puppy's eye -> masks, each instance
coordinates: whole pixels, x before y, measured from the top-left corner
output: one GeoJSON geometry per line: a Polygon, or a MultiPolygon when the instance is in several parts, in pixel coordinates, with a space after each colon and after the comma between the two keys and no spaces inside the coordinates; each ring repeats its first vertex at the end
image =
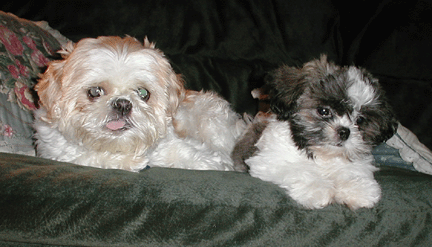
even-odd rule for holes
{"type": "Polygon", "coordinates": [[[318,114],[324,117],[328,117],[332,115],[331,114],[330,109],[324,107],[321,107],[317,108],[317,110],[318,114]]]}
{"type": "Polygon", "coordinates": [[[88,89],[88,95],[90,99],[91,97],[91,99],[99,97],[103,95],[104,93],[104,89],[100,87],[92,87],[88,89]]]}
{"type": "Polygon", "coordinates": [[[359,116],[356,121],[357,126],[358,125],[361,125],[365,123],[366,121],[366,119],[364,117],[360,116],[359,116]]]}
{"type": "Polygon", "coordinates": [[[148,100],[150,96],[150,92],[148,90],[140,88],[140,89],[137,90],[137,92],[141,99],[145,101],[149,101],[148,100]]]}

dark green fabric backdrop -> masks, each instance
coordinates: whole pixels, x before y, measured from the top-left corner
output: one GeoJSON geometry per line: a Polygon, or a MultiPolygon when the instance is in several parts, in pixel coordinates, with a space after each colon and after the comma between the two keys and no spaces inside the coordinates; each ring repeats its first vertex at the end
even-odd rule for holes
{"type": "Polygon", "coordinates": [[[355,64],[366,68],[378,77],[386,90],[402,124],[417,134],[422,142],[432,149],[432,103],[431,99],[432,91],[432,27],[430,20],[432,13],[432,0],[368,0],[360,1],[326,0],[241,0],[223,1],[215,0],[193,1],[171,0],[146,1],[134,0],[108,0],[98,1],[76,0],[16,0],[3,3],[2,10],[11,12],[27,19],[48,21],[52,27],[74,41],[87,37],[96,37],[102,35],[130,35],[141,39],[146,36],[165,52],[172,62],[177,72],[184,75],[187,87],[198,90],[209,89],[217,91],[230,101],[238,112],[255,113],[256,105],[250,95],[250,89],[260,85],[266,72],[283,64],[299,65],[324,53],[328,54],[330,59],[341,65],[355,64]]]}

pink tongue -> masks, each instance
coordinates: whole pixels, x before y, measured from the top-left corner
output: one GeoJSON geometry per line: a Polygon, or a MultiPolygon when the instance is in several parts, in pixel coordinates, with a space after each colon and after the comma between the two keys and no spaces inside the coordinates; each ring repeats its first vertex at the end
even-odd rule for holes
{"type": "Polygon", "coordinates": [[[113,130],[117,130],[123,128],[125,125],[126,124],[125,121],[121,120],[117,121],[113,121],[109,122],[106,126],[107,128],[113,130]]]}

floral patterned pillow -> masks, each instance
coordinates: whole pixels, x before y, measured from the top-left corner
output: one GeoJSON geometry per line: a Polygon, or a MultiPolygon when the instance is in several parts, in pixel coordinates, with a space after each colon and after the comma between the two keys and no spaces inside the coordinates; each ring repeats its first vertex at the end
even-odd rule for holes
{"type": "Polygon", "coordinates": [[[36,109],[32,88],[37,81],[38,75],[61,47],[63,43],[67,42],[67,39],[61,36],[57,31],[50,29],[46,22],[34,22],[19,18],[12,14],[0,11],[0,152],[20,153],[34,155],[34,150],[32,136],[33,135],[32,124],[33,119],[31,111],[36,109]]]}

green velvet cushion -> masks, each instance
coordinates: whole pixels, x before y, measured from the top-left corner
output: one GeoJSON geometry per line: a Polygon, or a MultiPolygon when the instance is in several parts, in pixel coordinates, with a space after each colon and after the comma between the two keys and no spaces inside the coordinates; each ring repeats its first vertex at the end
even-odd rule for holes
{"type": "Polygon", "coordinates": [[[36,158],[0,153],[0,245],[9,246],[49,245],[136,246],[181,246],[188,245],[211,246],[280,246],[285,245],[308,246],[425,246],[432,241],[432,177],[417,172],[385,167],[375,175],[383,189],[383,198],[375,208],[352,211],[343,206],[333,205],[321,210],[308,210],[300,207],[277,186],[260,180],[243,173],[212,171],[197,171],[174,169],[151,168],[138,173],[116,170],[107,170],[78,166],[36,158]]]}

